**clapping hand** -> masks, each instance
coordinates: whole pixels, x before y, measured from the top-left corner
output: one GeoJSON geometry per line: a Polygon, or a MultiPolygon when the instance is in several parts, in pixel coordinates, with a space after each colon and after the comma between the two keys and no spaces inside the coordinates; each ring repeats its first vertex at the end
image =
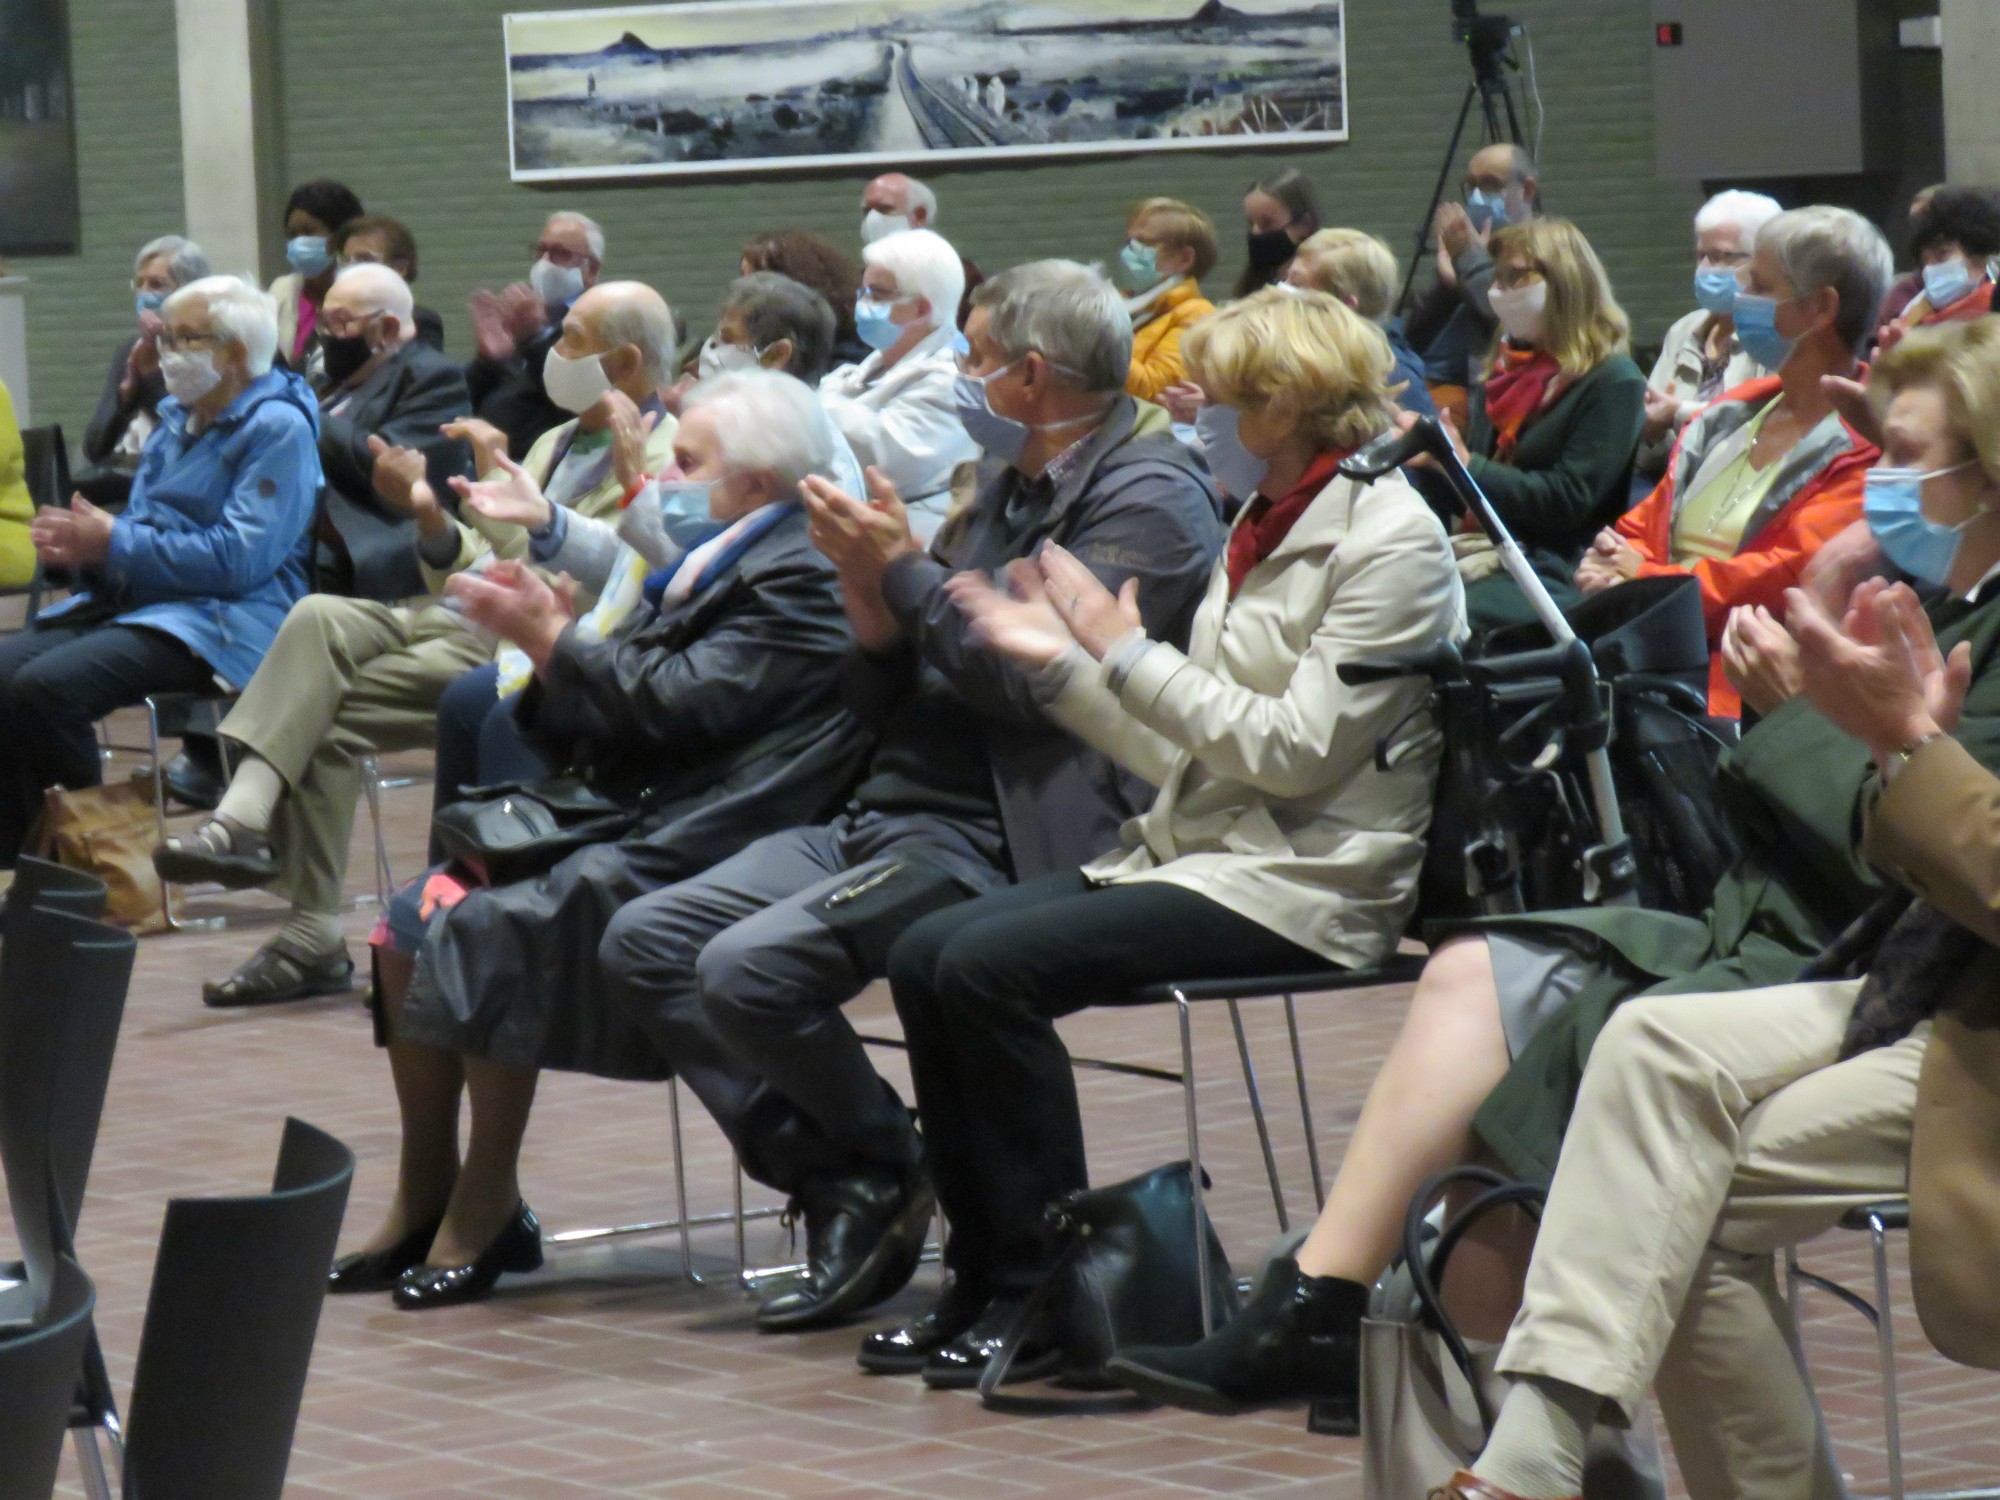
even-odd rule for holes
{"type": "Polygon", "coordinates": [[[1808,563],[1801,576],[1801,584],[1814,598],[1824,612],[1837,618],[1845,614],[1851,597],[1861,583],[1877,572],[1882,564],[1881,549],[1867,520],[1855,521],[1821,546],[1808,563]]]}
{"type": "Polygon", "coordinates": [[[391,445],[378,435],[370,434],[367,440],[373,463],[371,475],[372,488],[388,507],[400,514],[422,520],[431,512],[438,512],[438,502],[427,481],[427,464],[424,454],[414,449],[391,445]]]}
{"type": "Polygon", "coordinates": [[[454,475],[449,482],[463,505],[485,519],[534,531],[549,525],[553,508],[532,476],[503,453],[497,456],[497,477],[470,481],[454,475]]]}
{"type": "Polygon", "coordinates": [[[1119,641],[1144,628],[1138,605],[1138,579],[1128,577],[1117,594],[1112,594],[1094,574],[1063,547],[1051,541],[1041,549],[1035,561],[1049,602],[1061,618],[1071,636],[1097,660],[1102,660],[1119,641]]]}
{"type": "Polygon", "coordinates": [[[1434,219],[1433,228],[1442,254],[1454,260],[1476,241],[1484,246],[1490,232],[1475,229],[1465,208],[1459,202],[1447,201],[1440,204],[1434,219]]]}
{"type": "Polygon", "coordinates": [[[1637,577],[1643,562],[1643,555],[1612,528],[1603,528],[1581,561],[1574,580],[1578,589],[1586,595],[1596,593],[1637,577]]]}
{"type": "Polygon", "coordinates": [[[468,416],[443,424],[439,430],[443,436],[465,442],[472,448],[475,476],[484,478],[498,468],[500,459],[508,454],[509,442],[506,434],[493,424],[480,418],[468,416]]]}
{"type": "Polygon", "coordinates": [[[1729,615],[1719,646],[1725,676],[1747,706],[1761,715],[1768,715],[1799,694],[1802,684],[1799,647],[1790,632],[1766,607],[1760,605],[1736,607],[1729,615]]]}
{"type": "Polygon", "coordinates": [[[658,412],[642,413],[635,402],[623,392],[612,389],[602,398],[607,411],[613,447],[614,470],[619,481],[629,493],[647,478],[646,459],[647,442],[658,421],[658,412]]]}
{"type": "Polygon", "coordinates": [[[1075,639],[1048,595],[1041,571],[1033,561],[1016,558],[1004,571],[1009,590],[1001,592],[981,572],[969,571],[953,575],[945,584],[949,596],[970,622],[975,635],[985,646],[1030,671],[1039,671],[1066,654],[1075,639]]]}
{"type": "Polygon", "coordinates": [[[908,515],[896,489],[880,469],[871,466],[865,473],[869,496],[866,502],[847,495],[830,481],[815,475],[801,481],[800,492],[809,517],[809,539],[841,572],[844,587],[857,582],[876,586],[889,563],[902,555],[923,550],[909,526],[908,515]]]}
{"type": "Polygon", "coordinates": [[[545,665],[560,635],[572,617],[575,605],[573,583],[561,594],[533,570],[513,560],[501,560],[482,570],[456,573],[447,581],[445,591],[468,620],[522,649],[538,669],[545,665]]]}
{"type": "Polygon", "coordinates": [[[1971,677],[1971,647],[1962,641],[1945,657],[1918,599],[1908,586],[1871,578],[1856,588],[1844,617],[1835,619],[1803,588],[1787,592],[1788,624],[1798,646],[1804,694],[1824,717],[1867,747],[1884,768],[1899,749],[1927,736],[1956,730],[1971,677]]]}
{"type": "Polygon", "coordinates": [[[1201,387],[1190,380],[1167,386],[1160,394],[1159,400],[1176,424],[1193,425],[1208,400],[1201,387]]]}
{"type": "Polygon", "coordinates": [[[79,494],[74,494],[67,511],[53,506],[38,510],[31,523],[30,536],[38,556],[45,565],[70,568],[89,568],[101,564],[109,554],[115,518],[92,504],[79,494]]]}

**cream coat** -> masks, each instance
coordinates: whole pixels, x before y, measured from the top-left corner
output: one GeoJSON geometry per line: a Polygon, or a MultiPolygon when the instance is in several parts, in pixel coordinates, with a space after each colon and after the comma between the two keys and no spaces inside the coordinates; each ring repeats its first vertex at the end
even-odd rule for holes
{"type": "Polygon", "coordinates": [[[1249,574],[1235,601],[1229,600],[1226,564],[1218,561],[1185,654],[1159,642],[1146,646],[1124,676],[1086,658],[1074,662],[1049,705],[1053,718],[1160,789],[1150,810],[1124,827],[1125,850],[1087,868],[1101,882],[1158,879],[1184,885],[1339,965],[1365,967],[1393,953],[1414,906],[1441,749],[1438,729],[1421,714],[1401,729],[1391,770],[1377,768],[1375,747],[1422,704],[1429,684],[1413,678],[1349,687],[1336,675],[1340,663],[1413,657],[1466,634],[1464,599],[1445,534],[1426,503],[1399,474],[1368,485],[1338,477],[1311,504],[1276,551],[1249,574]]]}

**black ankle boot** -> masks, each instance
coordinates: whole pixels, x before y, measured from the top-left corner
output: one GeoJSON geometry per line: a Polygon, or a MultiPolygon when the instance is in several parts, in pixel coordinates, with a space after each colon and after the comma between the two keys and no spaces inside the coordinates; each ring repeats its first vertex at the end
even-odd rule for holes
{"type": "Polygon", "coordinates": [[[1369,1289],[1339,1278],[1304,1276],[1291,1257],[1274,1260],[1256,1296],[1236,1317],[1202,1341],[1185,1347],[1129,1347],[1107,1364],[1108,1376],[1151,1400],[1208,1414],[1231,1415],[1270,1405],[1302,1400],[1314,1402],[1314,1431],[1358,1432],[1359,1333],[1369,1289]]]}

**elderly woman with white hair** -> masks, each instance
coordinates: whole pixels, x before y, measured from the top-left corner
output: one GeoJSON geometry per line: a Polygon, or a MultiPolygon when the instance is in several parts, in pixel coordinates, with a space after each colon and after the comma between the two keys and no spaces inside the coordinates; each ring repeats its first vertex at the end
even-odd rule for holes
{"type": "Polygon", "coordinates": [[[758,836],[823,816],[846,792],[866,749],[866,733],[840,706],[837,669],[852,643],[833,567],[811,546],[797,488],[805,477],[832,473],[835,435],[809,388],[786,374],[759,370],[720,375],[689,394],[674,439],[676,476],[653,483],[703,504],[711,522],[647,580],[644,606],[606,639],[589,640],[545,581],[512,561],[448,585],[469,619],[522,649],[535,672],[515,711],[527,739],[553,769],[572,771],[615,812],[599,823],[623,826],[525,878],[485,885],[464,864],[436,869],[394,901],[377,952],[377,1008],[404,1121],[399,1185],[385,1222],[331,1271],[332,1292],[393,1291],[399,1307],[431,1307],[483,1296],[502,1272],[532,1269],[541,1259],[537,1222],[520,1198],[516,1163],[540,1068],[555,1067],[653,1081],[714,1066],[709,1057],[663,1055],[607,1008],[596,949],[612,914],[638,896],[696,873],[758,836]],[[460,1095],[469,1096],[472,1126],[463,1162],[456,1137],[460,1095]]]}
{"type": "Polygon", "coordinates": [[[1675,439],[1698,410],[1719,395],[1769,371],[1754,359],[1736,335],[1733,313],[1738,271],[1748,264],[1759,230],[1781,212],[1779,203],[1764,194],[1733,189],[1714,194],[1696,213],[1694,293],[1698,306],[1670,327],[1648,380],[1646,418],[1635,463],[1636,472],[1650,483],[1663,475],[1675,439]]]}
{"type": "Polygon", "coordinates": [[[308,591],[308,533],[321,474],[316,445],[319,406],[301,379],[272,367],[278,331],[271,297],[235,276],[193,281],[165,299],[157,345],[166,395],[142,455],[126,511],[115,517],[80,496],[36,516],[31,535],[43,564],[70,569],[80,585],[75,596],[0,644],[0,867],[12,867],[44,788],[94,786],[101,775],[94,725],[104,714],[158,692],[241,686],[252,676],[289,608],[308,591]]]}
{"type": "Polygon", "coordinates": [[[78,478],[78,488],[95,504],[114,511],[126,503],[144,444],[157,422],[158,405],[165,394],[154,340],[161,326],[160,309],[167,297],[182,286],[209,274],[209,261],[198,243],[171,233],[148,241],[134,256],[132,282],[136,321],[135,332],[120,344],[110,364],[104,387],[83,434],[82,449],[90,468],[78,478]]]}
{"type": "Polygon", "coordinates": [[[864,466],[878,468],[903,498],[918,536],[927,541],[944,522],[953,472],[959,463],[977,460],[980,450],[963,428],[954,403],[958,338],[955,320],[966,277],[958,252],[943,237],[929,230],[913,229],[891,234],[865,247],[864,274],[855,309],[856,332],[875,352],[862,362],[833,370],[819,385],[822,402],[864,466]]]}

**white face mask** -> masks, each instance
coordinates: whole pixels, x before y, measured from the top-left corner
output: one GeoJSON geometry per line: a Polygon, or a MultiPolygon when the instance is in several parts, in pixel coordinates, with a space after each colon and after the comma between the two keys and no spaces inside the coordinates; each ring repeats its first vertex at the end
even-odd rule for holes
{"type": "Polygon", "coordinates": [[[537,296],[549,307],[566,307],[580,295],[585,288],[582,268],[558,266],[545,256],[536,260],[531,269],[529,281],[537,296]]]}
{"type": "Polygon", "coordinates": [[[705,380],[723,373],[760,368],[760,352],[751,347],[722,342],[712,334],[703,346],[698,360],[697,371],[699,378],[705,380]]]}
{"type": "Polygon", "coordinates": [[[545,359],[543,370],[543,384],[549,399],[562,409],[581,416],[614,387],[603,368],[601,356],[594,356],[572,359],[562,356],[557,347],[551,347],[545,359]]]}
{"type": "Polygon", "coordinates": [[[209,394],[221,381],[221,371],[216,367],[213,350],[197,349],[184,351],[162,352],[159,357],[162,378],[169,394],[184,406],[191,406],[209,394]]]}
{"type": "Polygon", "coordinates": [[[861,237],[864,244],[871,244],[895,233],[907,230],[912,226],[907,215],[889,215],[870,208],[864,215],[861,231],[861,237]]]}
{"type": "Polygon", "coordinates": [[[1528,285],[1504,290],[1496,288],[1488,293],[1490,307],[1506,334],[1517,343],[1533,344],[1539,341],[1544,331],[1544,315],[1548,290],[1546,282],[1538,281],[1528,285]]]}

